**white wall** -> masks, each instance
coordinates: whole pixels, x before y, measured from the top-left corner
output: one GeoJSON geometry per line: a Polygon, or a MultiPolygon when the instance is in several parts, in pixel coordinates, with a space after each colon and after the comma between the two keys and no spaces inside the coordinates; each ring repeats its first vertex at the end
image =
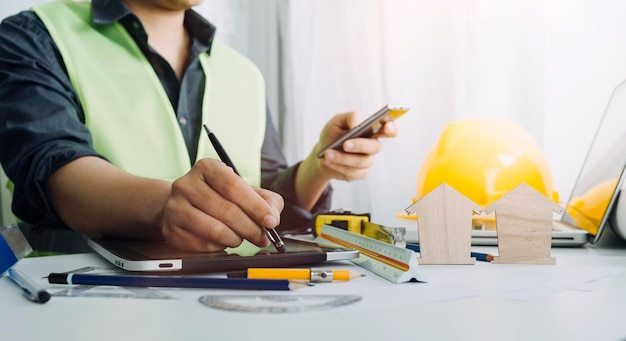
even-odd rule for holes
{"type": "MultiPolygon", "coordinates": [[[[609,0],[595,1],[589,0],[581,1],[553,0],[546,2],[547,13],[546,20],[546,49],[545,64],[546,114],[544,118],[545,136],[543,146],[555,176],[555,185],[560,190],[563,201],[567,199],[594,133],[607,104],[613,89],[622,81],[626,79],[626,20],[626,2],[609,0]]],[[[622,126],[626,127],[626,112],[622,126]]]]}

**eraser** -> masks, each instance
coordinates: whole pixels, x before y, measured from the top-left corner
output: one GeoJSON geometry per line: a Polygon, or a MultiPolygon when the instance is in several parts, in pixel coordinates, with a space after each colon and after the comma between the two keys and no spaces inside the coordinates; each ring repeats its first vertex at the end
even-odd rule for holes
{"type": "Polygon", "coordinates": [[[33,251],[32,248],[16,224],[12,224],[4,227],[0,227],[0,274],[2,274],[20,260],[28,255],[33,251]]]}

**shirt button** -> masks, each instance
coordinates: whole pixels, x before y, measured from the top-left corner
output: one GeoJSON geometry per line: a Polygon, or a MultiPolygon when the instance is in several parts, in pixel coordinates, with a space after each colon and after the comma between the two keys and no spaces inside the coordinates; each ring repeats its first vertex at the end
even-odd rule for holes
{"type": "Polygon", "coordinates": [[[179,118],[179,123],[183,126],[185,126],[187,124],[187,120],[183,117],[179,118]]]}

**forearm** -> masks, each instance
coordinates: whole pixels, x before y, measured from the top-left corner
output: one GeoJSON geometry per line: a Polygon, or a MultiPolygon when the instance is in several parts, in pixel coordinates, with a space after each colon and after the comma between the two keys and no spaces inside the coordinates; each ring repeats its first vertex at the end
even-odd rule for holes
{"type": "Polygon", "coordinates": [[[311,153],[300,165],[295,178],[295,183],[296,195],[299,206],[307,210],[312,210],[322,194],[329,184],[331,178],[323,173],[320,166],[321,160],[316,157],[315,153],[311,153]]]}
{"type": "Polygon", "coordinates": [[[84,157],[73,161],[53,173],[47,184],[47,192],[53,207],[57,213],[66,224],[76,231],[90,236],[97,235],[103,235],[130,238],[153,239],[162,237],[161,228],[163,209],[171,191],[171,186],[169,182],[138,177],[122,171],[104,160],[96,157],[84,157]]]}

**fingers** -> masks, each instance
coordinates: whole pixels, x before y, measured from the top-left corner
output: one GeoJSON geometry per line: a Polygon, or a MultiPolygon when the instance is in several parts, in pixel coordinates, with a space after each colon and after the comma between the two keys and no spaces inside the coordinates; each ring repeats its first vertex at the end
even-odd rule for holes
{"type": "MultiPolygon", "coordinates": [[[[379,152],[381,148],[377,138],[388,138],[397,136],[398,132],[396,124],[392,121],[387,121],[372,137],[358,137],[347,140],[342,145],[343,151],[350,153],[370,154],[374,154],[379,152]]],[[[335,115],[326,125],[320,136],[320,146],[326,146],[343,135],[349,130],[361,123],[363,119],[361,112],[353,112],[335,115]]]]}
{"type": "Polygon", "coordinates": [[[325,157],[322,161],[325,166],[335,172],[335,178],[348,181],[366,178],[370,168],[375,163],[375,156],[381,149],[381,143],[376,139],[354,139],[344,142],[344,152],[336,150],[330,150],[326,152],[325,157]]]}
{"type": "MultiPolygon", "coordinates": [[[[363,121],[363,115],[357,111],[341,114],[335,115],[343,118],[343,122],[342,126],[344,130],[348,130],[354,128],[363,121]]],[[[397,136],[397,132],[398,130],[396,124],[392,121],[387,121],[379,131],[372,137],[376,138],[383,137],[393,137],[397,136]]]]}
{"type": "MultiPolygon", "coordinates": [[[[388,121],[378,130],[374,136],[367,138],[363,137],[353,138],[346,141],[342,145],[342,150],[325,150],[324,157],[321,162],[323,166],[322,173],[329,174],[331,178],[342,179],[347,181],[365,178],[367,176],[369,169],[374,163],[376,154],[380,152],[382,148],[379,138],[389,138],[397,136],[398,132],[397,127],[393,121],[388,121]]],[[[330,120],[322,133],[319,145],[324,145],[344,134],[348,130],[358,125],[362,120],[362,115],[358,112],[352,112],[337,115],[330,120]]]]}
{"type": "Polygon", "coordinates": [[[349,112],[342,114],[335,115],[343,118],[343,125],[344,129],[348,130],[353,128],[363,121],[363,116],[361,112],[357,111],[352,111],[354,112],[349,112]]]}
{"type": "Polygon", "coordinates": [[[280,224],[280,214],[284,207],[284,201],[282,197],[277,193],[267,190],[256,187],[252,187],[257,193],[259,195],[267,202],[272,209],[274,213],[274,218],[276,219],[276,223],[272,225],[273,224],[267,224],[261,225],[267,228],[272,228],[280,224]]]}
{"type": "Polygon", "coordinates": [[[260,227],[274,228],[279,222],[279,213],[272,207],[250,186],[240,177],[235,174],[232,170],[216,160],[205,159],[200,161],[194,168],[198,170],[203,182],[207,184],[202,190],[196,191],[194,196],[190,196],[191,203],[202,211],[229,226],[235,233],[256,244],[267,245],[267,238],[260,227]],[[207,201],[207,197],[212,199],[207,201]]]}
{"type": "Polygon", "coordinates": [[[398,129],[396,124],[392,121],[388,122],[386,122],[381,130],[377,133],[375,137],[382,137],[387,138],[396,137],[398,133],[398,129]]]}
{"type": "Polygon", "coordinates": [[[273,228],[278,225],[282,208],[284,204],[280,195],[266,190],[251,187],[230,168],[217,160],[206,159],[198,162],[189,173],[172,183],[172,194],[165,208],[163,232],[165,238],[175,246],[190,250],[209,251],[238,246],[245,239],[261,247],[269,246],[269,241],[262,227],[273,228]]]}
{"type": "Polygon", "coordinates": [[[227,247],[235,247],[241,244],[243,238],[236,234],[224,224],[217,220],[190,206],[185,209],[177,210],[169,207],[170,214],[179,216],[172,218],[175,223],[165,225],[163,229],[163,234],[166,240],[174,246],[183,249],[197,251],[217,251],[222,250],[227,247]],[[202,226],[205,228],[196,230],[196,226],[202,226]]]}
{"type": "Polygon", "coordinates": [[[324,166],[332,170],[336,173],[335,178],[348,181],[366,178],[370,168],[373,164],[375,160],[375,155],[344,153],[334,150],[327,152],[326,156],[322,161],[324,166]]]}
{"type": "Polygon", "coordinates": [[[364,119],[361,113],[357,111],[352,112],[337,114],[330,119],[325,126],[320,135],[320,140],[327,144],[331,142],[347,132],[347,131],[356,126],[364,119]]]}
{"type": "Polygon", "coordinates": [[[354,139],[350,139],[343,143],[342,147],[344,152],[352,154],[362,154],[369,155],[376,154],[382,150],[382,146],[379,140],[375,138],[356,138],[354,139]]]}

